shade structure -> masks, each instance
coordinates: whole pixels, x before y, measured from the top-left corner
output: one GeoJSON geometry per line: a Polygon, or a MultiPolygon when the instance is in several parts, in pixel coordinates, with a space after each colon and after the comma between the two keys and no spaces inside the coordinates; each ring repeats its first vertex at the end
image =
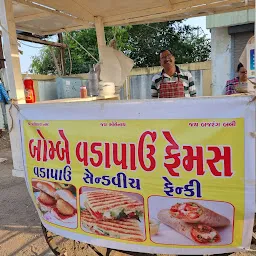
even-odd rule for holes
{"type": "Polygon", "coordinates": [[[28,32],[44,35],[55,34],[59,32],[69,31],[89,28],[94,27],[95,17],[102,17],[104,26],[111,26],[160,22],[170,20],[178,20],[191,17],[212,15],[213,14],[222,13],[254,8],[254,0],[164,0],[92,0],[37,0],[33,1],[23,0],[17,0],[13,2],[14,6],[14,16],[17,29],[28,32]]]}

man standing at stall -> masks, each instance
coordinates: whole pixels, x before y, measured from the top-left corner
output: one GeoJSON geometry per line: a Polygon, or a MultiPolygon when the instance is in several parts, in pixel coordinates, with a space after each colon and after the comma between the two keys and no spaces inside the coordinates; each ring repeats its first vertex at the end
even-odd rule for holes
{"type": "Polygon", "coordinates": [[[160,63],[163,68],[161,73],[154,76],[152,80],[151,92],[152,98],[171,98],[192,97],[196,97],[196,88],[194,84],[193,78],[190,72],[182,70],[175,64],[175,56],[171,51],[167,50],[162,50],[160,53],[160,63]]]}

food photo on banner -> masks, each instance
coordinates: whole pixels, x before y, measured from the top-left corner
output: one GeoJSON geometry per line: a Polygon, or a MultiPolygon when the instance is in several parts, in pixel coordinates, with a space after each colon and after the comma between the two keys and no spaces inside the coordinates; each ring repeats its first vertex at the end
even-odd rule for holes
{"type": "Polygon", "coordinates": [[[46,181],[36,179],[32,179],[32,186],[37,208],[41,214],[43,218],[51,223],[61,226],[71,228],[77,228],[78,224],[77,213],[77,207],[76,188],[69,184],[64,184],[46,181]]]}
{"type": "MultiPolygon", "coordinates": [[[[120,120],[64,120],[67,116],[57,111],[58,119],[63,118],[63,120],[21,120],[26,171],[26,179],[31,196],[44,226],[52,232],[67,238],[95,245],[128,251],[170,254],[195,254],[213,254],[229,252],[249,248],[252,230],[255,207],[254,197],[255,185],[244,181],[255,177],[248,160],[254,153],[254,141],[244,129],[253,129],[253,125],[245,118],[184,119],[132,120],[118,119],[120,120]]],[[[239,113],[248,107],[238,105],[239,113]]],[[[30,111],[22,115],[29,118],[30,111]]]]}
{"type": "Polygon", "coordinates": [[[141,242],[145,241],[145,232],[144,209],[143,197],[138,194],[98,189],[84,187],[80,189],[81,228],[86,232],[97,234],[103,236],[111,237],[125,240],[141,242]]]}
{"type": "Polygon", "coordinates": [[[211,245],[228,245],[232,243],[233,239],[233,231],[234,207],[228,203],[215,201],[193,200],[153,196],[149,198],[149,219],[151,220],[150,231],[152,241],[157,244],[165,244],[188,245],[198,246],[206,244],[211,245]],[[158,226],[156,233],[154,224],[158,226]],[[165,209],[164,206],[168,206],[165,209]]]}

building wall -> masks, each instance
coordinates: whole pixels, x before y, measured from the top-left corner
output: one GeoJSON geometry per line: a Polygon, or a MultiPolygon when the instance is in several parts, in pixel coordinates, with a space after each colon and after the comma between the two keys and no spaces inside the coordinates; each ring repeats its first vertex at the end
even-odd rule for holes
{"type": "Polygon", "coordinates": [[[209,29],[222,27],[226,27],[244,24],[253,23],[255,20],[255,10],[253,9],[249,10],[245,10],[236,12],[225,13],[221,14],[211,15],[206,17],[206,27],[209,29]]]}
{"type": "Polygon", "coordinates": [[[238,32],[230,33],[230,27],[222,27],[218,28],[211,28],[211,35],[212,39],[211,43],[212,53],[212,72],[213,82],[212,80],[213,86],[212,84],[213,95],[219,95],[223,94],[224,88],[227,80],[234,78],[237,74],[236,73],[237,66],[239,63],[239,59],[248,41],[254,33],[249,31],[245,32],[238,32]]]}
{"type": "MultiPolygon", "coordinates": [[[[121,99],[144,99],[151,98],[151,80],[154,74],[161,72],[162,68],[160,67],[152,67],[150,68],[137,68],[133,69],[124,86],[121,91],[121,99]]],[[[183,64],[179,65],[180,68],[187,70],[191,72],[194,78],[197,88],[198,96],[211,96],[212,94],[211,87],[212,83],[211,68],[211,62],[209,61],[207,62],[201,62],[197,63],[183,64]]],[[[39,75],[35,75],[31,74],[30,76],[34,81],[35,88],[36,94],[36,100],[41,101],[57,99],[56,86],[56,76],[39,75]]],[[[88,80],[88,74],[79,74],[77,75],[72,75],[72,77],[79,78],[83,80],[88,80]]],[[[76,96],[79,97],[79,95],[76,96]]]]}
{"type": "MultiPolygon", "coordinates": [[[[133,69],[129,77],[129,81],[126,86],[127,86],[128,98],[121,94],[121,98],[136,99],[151,99],[151,81],[153,76],[158,73],[163,69],[160,67],[153,67],[151,68],[137,68],[133,69]]],[[[211,67],[211,62],[207,61],[209,62],[205,62],[177,65],[182,69],[190,71],[194,79],[195,84],[197,89],[197,96],[212,96],[211,84],[212,86],[211,67]]]]}
{"type": "Polygon", "coordinates": [[[237,66],[239,63],[239,59],[248,41],[254,34],[253,32],[244,32],[240,33],[236,33],[231,35],[232,41],[232,57],[231,55],[232,61],[232,77],[234,77],[236,72],[237,66]]]}
{"type": "Polygon", "coordinates": [[[223,28],[215,28],[211,29],[211,33],[212,41],[211,39],[212,57],[211,55],[212,61],[212,94],[213,96],[218,95],[222,95],[225,87],[226,81],[230,79],[231,75],[231,35],[229,35],[227,26],[225,29],[225,27],[223,28]]]}
{"type": "Polygon", "coordinates": [[[213,86],[213,95],[219,95],[221,94],[227,80],[234,78],[236,75],[236,68],[239,63],[239,59],[250,37],[254,35],[255,10],[245,10],[243,11],[235,12],[213,15],[208,16],[206,19],[206,23],[207,28],[211,30],[212,46],[212,64],[213,86]]]}

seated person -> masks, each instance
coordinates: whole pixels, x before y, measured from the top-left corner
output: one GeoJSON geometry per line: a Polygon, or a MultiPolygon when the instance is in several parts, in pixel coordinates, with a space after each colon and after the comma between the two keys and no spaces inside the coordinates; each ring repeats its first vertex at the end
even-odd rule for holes
{"type": "Polygon", "coordinates": [[[225,89],[225,95],[230,95],[238,93],[236,90],[237,86],[241,83],[246,83],[248,78],[247,75],[247,71],[243,65],[242,63],[239,63],[237,70],[238,76],[231,80],[227,81],[225,89]]]}

